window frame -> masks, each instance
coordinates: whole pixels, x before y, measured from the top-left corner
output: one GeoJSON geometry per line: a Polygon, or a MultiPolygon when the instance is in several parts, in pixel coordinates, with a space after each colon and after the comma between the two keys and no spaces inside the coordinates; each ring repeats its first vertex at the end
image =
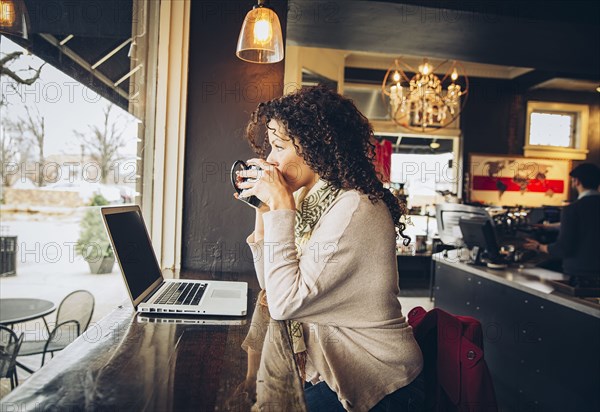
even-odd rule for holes
{"type": "Polygon", "coordinates": [[[159,15],[156,77],[152,89],[155,106],[153,123],[154,147],[150,161],[152,167],[144,167],[145,177],[150,177],[152,186],[152,196],[146,196],[143,209],[145,216],[150,216],[152,241],[160,267],[167,278],[178,277],[181,266],[181,254],[185,141],[185,130],[187,110],[188,65],[190,18],[190,2],[161,1],[158,5],[160,9],[159,15]]]}
{"type": "Polygon", "coordinates": [[[554,158],[578,160],[585,160],[588,152],[587,145],[588,137],[589,109],[589,105],[556,102],[528,101],[527,106],[524,153],[524,157],[537,157],[554,158]],[[573,127],[572,143],[572,147],[562,146],[554,146],[531,144],[530,140],[531,124],[531,115],[534,113],[545,113],[573,115],[575,120],[573,127]]]}

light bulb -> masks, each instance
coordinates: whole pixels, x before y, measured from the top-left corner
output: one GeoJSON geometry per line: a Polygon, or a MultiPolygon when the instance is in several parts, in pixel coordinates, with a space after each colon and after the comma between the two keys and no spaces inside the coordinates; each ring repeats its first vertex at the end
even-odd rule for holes
{"type": "Polygon", "coordinates": [[[393,75],[393,81],[395,82],[399,82],[400,80],[400,75],[398,71],[395,71],[393,75]]]}
{"type": "Polygon", "coordinates": [[[423,64],[419,66],[419,71],[425,76],[432,72],[432,68],[427,59],[425,59],[423,64]]]}
{"type": "Polygon", "coordinates": [[[451,76],[452,81],[456,81],[458,77],[458,74],[456,68],[454,68],[452,73],[451,76]]]}
{"type": "Polygon", "coordinates": [[[255,41],[259,43],[266,43],[270,41],[272,36],[272,27],[270,22],[266,19],[262,17],[258,20],[257,20],[254,26],[254,30],[253,32],[255,41]]]}
{"type": "Polygon", "coordinates": [[[236,55],[241,59],[248,62],[257,63],[276,63],[282,60],[284,56],[283,44],[283,40],[280,23],[276,13],[271,9],[265,6],[265,1],[259,0],[258,5],[248,12],[245,18],[241,28],[236,49],[236,55]]]}
{"type": "Polygon", "coordinates": [[[14,3],[10,0],[0,0],[0,25],[7,27],[12,27],[15,22],[15,12],[14,3]]]}

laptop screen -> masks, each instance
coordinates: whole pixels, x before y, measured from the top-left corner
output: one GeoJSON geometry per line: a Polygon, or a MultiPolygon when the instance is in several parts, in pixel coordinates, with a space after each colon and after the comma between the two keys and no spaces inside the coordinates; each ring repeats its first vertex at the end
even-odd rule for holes
{"type": "Polygon", "coordinates": [[[114,245],[116,254],[121,264],[124,276],[126,278],[133,300],[135,300],[158,279],[162,276],[155,257],[153,253],[152,246],[147,234],[141,215],[135,211],[125,211],[121,213],[116,213],[106,214],[105,217],[114,245]]]}

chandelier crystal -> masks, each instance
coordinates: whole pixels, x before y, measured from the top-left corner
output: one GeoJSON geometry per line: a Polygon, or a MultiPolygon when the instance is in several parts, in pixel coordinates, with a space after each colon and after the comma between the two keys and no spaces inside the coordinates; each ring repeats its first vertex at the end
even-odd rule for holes
{"type": "Polygon", "coordinates": [[[468,93],[468,79],[459,62],[446,60],[434,68],[426,58],[416,71],[406,63],[396,59],[393,66],[388,69],[382,84],[382,97],[388,108],[391,118],[396,124],[409,129],[419,131],[434,131],[452,124],[458,117],[466,101],[466,98],[460,99],[468,93]],[[462,75],[462,80],[464,87],[459,84],[459,68],[462,75]],[[435,74],[445,70],[445,74],[441,79],[435,74]],[[409,78],[403,67],[415,75],[409,78]]]}

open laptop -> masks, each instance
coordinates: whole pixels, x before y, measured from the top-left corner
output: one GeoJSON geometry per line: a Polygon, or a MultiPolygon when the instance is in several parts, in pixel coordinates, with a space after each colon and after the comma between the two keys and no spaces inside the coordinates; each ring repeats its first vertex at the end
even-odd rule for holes
{"type": "Polygon", "coordinates": [[[197,316],[181,315],[173,314],[175,315],[161,313],[161,314],[140,313],[136,318],[139,323],[177,324],[188,325],[244,325],[248,322],[245,318],[235,317],[237,318],[218,316],[197,316]]]}
{"type": "Polygon", "coordinates": [[[248,283],[244,282],[236,282],[197,280],[163,279],[139,206],[132,206],[106,207],[101,208],[104,223],[128,290],[132,302],[136,311],[144,313],[162,313],[186,315],[213,315],[244,316],[247,312],[248,283]]]}

